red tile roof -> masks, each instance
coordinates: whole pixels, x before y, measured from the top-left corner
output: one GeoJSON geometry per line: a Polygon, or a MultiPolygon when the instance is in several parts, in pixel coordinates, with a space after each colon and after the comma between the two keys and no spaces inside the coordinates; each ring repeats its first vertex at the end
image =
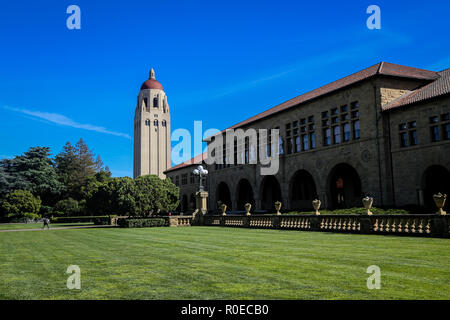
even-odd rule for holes
{"type": "Polygon", "coordinates": [[[183,168],[194,165],[200,165],[207,157],[207,152],[204,153],[199,155],[198,155],[182,163],[170,168],[165,171],[165,173],[169,172],[183,168]]]}
{"type": "MultiPolygon", "coordinates": [[[[229,129],[234,129],[251,123],[290,108],[317,98],[343,88],[349,86],[377,75],[381,75],[403,77],[416,79],[431,80],[438,78],[437,72],[399,65],[386,62],[381,62],[370,67],[340,79],[296,97],[280,104],[228,128],[229,129]]],[[[221,133],[226,132],[223,129],[221,133]]]]}
{"type": "Polygon", "coordinates": [[[390,110],[402,106],[404,106],[420,102],[426,100],[445,95],[450,93],[450,68],[437,73],[440,76],[434,81],[418,89],[408,93],[398,98],[389,104],[384,107],[383,106],[383,110],[390,110]]]}
{"type": "MultiPolygon", "coordinates": [[[[391,104],[385,107],[389,109],[403,104],[413,103],[411,99],[418,101],[439,95],[449,93],[450,89],[449,79],[450,69],[441,72],[437,72],[384,62],[381,62],[372,66],[313,90],[289,100],[267,110],[230,127],[227,129],[234,129],[251,123],[298,105],[307,102],[369,78],[378,75],[401,77],[433,81],[433,82],[419,89],[396,100],[391,104]]],[[[168,172],[196,164],[200,164],[208,155],[204,153],[165,171],[168,172]]]]}

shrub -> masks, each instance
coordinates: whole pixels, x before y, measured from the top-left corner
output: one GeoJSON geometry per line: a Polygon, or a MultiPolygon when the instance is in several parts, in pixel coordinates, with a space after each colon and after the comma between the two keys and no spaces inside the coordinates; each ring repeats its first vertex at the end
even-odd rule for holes
{"type": "Polygon", "coordinates": [[[26,218],[35,219],[39,218],[38,212],[39,212],[41,205],[41,200],[39,197],[35,197],[30,191],[22,190],[16,190],[6,195],[6,196],[2,203],[2,208],[9,218],[18,218],[16,219],[26,218]]]}
{"type": "Polygon", "coordinates": [[[132,228],[153,227],[161,227],[166,226],[166,220],[162,218],[149,218],[135,219],[119,218],[117,222],[118,226],[124,228],[132,228]]]}
{"type": "Polygon", "coordinates": [[[79,206],[78,201],[71,198],[61,200],[56,203],[52,211],[52,213],[58,215],[63,216],[61,215],[72,216],[76,216],[79,214],[80,210],[79,206]]]}
{"type": "Polygon", "coordinates": [[[90,222],[95,222],[96,219],[110,219],[110,217],[108,216],[77,216],[73,217],[55,217],[51,218],[51,222],[54,223],[71,223],[90,222]]]}

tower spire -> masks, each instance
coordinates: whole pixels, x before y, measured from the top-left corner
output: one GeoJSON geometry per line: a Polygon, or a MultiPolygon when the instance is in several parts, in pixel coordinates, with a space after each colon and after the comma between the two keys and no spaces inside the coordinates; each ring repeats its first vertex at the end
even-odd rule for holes
{"type": "Polygon", "coordinates": [[[155,79],[155,72],[153,68],[151,68],[149,75],[149,79],[155,79]]]}

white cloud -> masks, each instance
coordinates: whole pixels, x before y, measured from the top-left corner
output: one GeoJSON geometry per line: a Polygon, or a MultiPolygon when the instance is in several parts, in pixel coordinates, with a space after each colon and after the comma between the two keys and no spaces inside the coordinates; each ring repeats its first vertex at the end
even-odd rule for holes
{"type": "Polygon", "coordinates": [[[128,134],[107,130],[106,128],[89,124],[85,124],[79,123],[63,115],[55,113],[44,112],[36,111],[32,111],[25,109],[16,108],[7,106],[4,106],[5,109],[24,114],[30,116],[36,120],[38,119],[42,119],[55,124],[81,129],[117,136],[126,138],[131,140],[131,138],[128,134]]]}

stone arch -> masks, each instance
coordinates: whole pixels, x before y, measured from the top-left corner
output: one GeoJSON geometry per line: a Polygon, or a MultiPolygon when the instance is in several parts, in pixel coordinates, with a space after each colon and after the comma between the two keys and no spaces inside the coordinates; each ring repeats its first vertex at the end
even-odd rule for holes
{"type": "MultiPolygon", "coordinates": [[[[421,185],[423,192],[423,202],[426,208],[433,210],[437,209],[433,199],[433,195],[438,193],[447,194],[448,197],[450,197],[450,174],[448,170],[444,167],[440,165],[430,165],[424,172],[422,176],[422,180],[421,185]]],[[[447,199],[444,210],[449,210],[449,199],[447,199]]]]}
{"type": "Polygon", "coordinates": [[[318,197],[316,185],[312,175],[308,171],[301,169],[294,173],[290,180],[289,187],[289,193],[290,205],[291,209],[311,209],[312,205],[312,200],[318,197]]]}
{"type": "Polygon", "coordinates": [[[273,212],[274,210],[274,202],[278,201],[282,201],[282,197],[281,188],[279,183],[276,177],[272,175],[269,175],[264,177],[261,183],[260,192],[261,205],[261,209],[266,211],[273,212]]]}
{"type": "Polygon", "coordinates": [[[226,183],[222,181],[217,185],[216,194],[216,201],[219,202],[223,203],[227,205],[227,211],[232,209],[232,204],[231,193],[227,183],[226,183]]]}
{"type": "Polygon", "coordinates": [[[362,193],[361,180],[359,175],[355,168],[347,163],[340,163],[333,167],[329,174],[327,181],[330,200],[329,207],[336,209],[337,208],[344,208],[357,207],[361,206],[362,193]]]}
{"type": "Polygon", "coordinates": [[[245,210],[244,206],[247,202],[248,203],[252,204],[252,208],[255,208],[255,203],[253,189],[250,183],[247,179],[243,178],[244,179],[241,179],[237,185],[236,192],[237,210],[245,210]]]}

